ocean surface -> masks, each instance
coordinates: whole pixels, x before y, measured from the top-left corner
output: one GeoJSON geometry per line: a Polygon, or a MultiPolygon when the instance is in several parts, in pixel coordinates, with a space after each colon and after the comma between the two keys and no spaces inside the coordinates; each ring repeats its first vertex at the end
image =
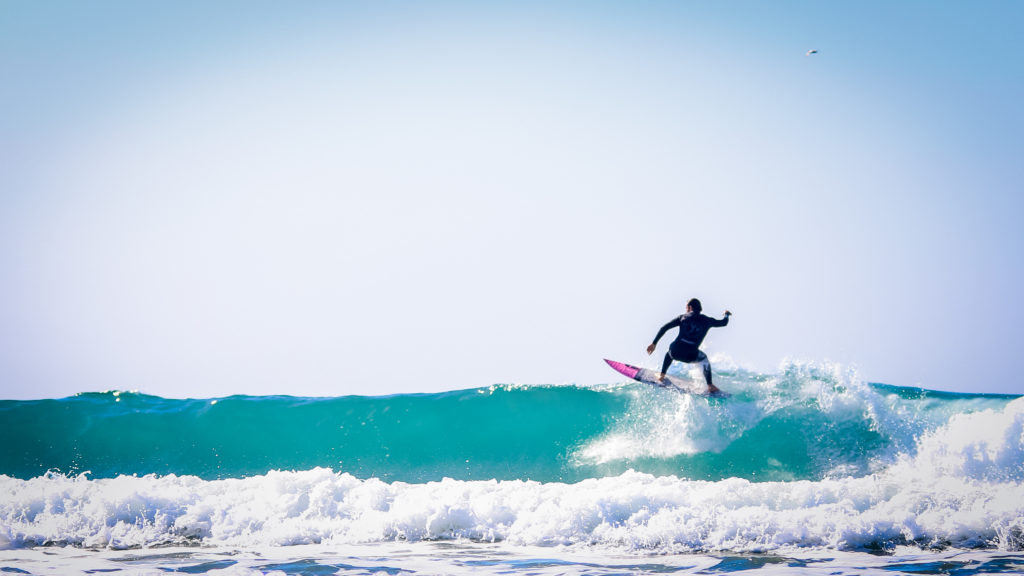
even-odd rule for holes
{"type": "Polygon", "coordinates": [[[947,392],[865,383],[853,370],[827,363],[786,363],[773,373],[756,373],[717,358],[715,383],[734,394],[729,400],[697,397],[632,382],[585,387],[569,385],[494,385],[445,393],[317,398],[281,396],[169,399],[129,392],[84,393],[64,399],[0,402],[0,573],[21,574],[500,574],[951,574],[1024,573],[1024,397],[947,392]]]}

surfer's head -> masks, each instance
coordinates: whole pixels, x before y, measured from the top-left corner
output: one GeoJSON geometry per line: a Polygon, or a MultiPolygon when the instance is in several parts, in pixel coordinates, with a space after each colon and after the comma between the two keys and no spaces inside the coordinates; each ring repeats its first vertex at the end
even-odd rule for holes
{"type": "Polygon", "coordinates": [[[702,306],[700,301],[696,298],[692,298],[687,304],[687,310],[691,312],[698,313],[702,312],[702,306]]]}

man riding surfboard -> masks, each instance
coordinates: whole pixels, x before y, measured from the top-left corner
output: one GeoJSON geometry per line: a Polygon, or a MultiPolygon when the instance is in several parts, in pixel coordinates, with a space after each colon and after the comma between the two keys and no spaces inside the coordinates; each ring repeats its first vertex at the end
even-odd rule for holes
{"type": "Polygon", "coordinates": [[[652,342],[646,350],[649,355],[653,353],[661,337],[671,328],[678,328],[679,332],[667,351],[659,377],[659,381],[664,380],[666,372],[673,361],[688,363],[700,363],[710,395],[720,391],[712,382],[711,366],[706,355],[699,347],[710,328],[727,326],[731,313],[727,310],[720,321],[701,314],[702,307],[699,299],[693,298],[687,304],[686,313],[670,321],[661,328],[652,342]]]}

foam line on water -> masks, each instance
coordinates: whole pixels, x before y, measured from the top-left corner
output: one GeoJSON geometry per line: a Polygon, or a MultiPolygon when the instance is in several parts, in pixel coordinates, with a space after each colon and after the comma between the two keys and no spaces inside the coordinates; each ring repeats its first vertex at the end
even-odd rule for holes
{"type": "Polygon", "coordinates": [[[242,479],[207,480],[177,475],[94,479],[53,474],[27,480],[0,476],[0,548],[53,544],[118,548],[194,542],[210,545],[271,546],[463,539],[498,541],[527,546],[593,546],[617,550],[696,551],[773,551],[797,546],[851,550],[908,545],[927,547],[998,547],[1011,550],[1024,549],[1024,468],[1022,464],[1024,399],[1017,399],[1003,408],[962,415],[923,437],[916,455],[878,472],[864,476],[787,482],[752,482],[738,477],[712,482],[634,472],[571,483],[525,481],[469,481],[449,479],[414,484],[358,478],[324,468],[301,471],[278,471],[242,479]]]}

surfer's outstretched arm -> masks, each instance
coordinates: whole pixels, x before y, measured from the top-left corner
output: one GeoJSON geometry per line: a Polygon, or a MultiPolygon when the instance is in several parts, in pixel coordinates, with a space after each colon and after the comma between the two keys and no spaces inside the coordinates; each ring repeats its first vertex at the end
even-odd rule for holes
{"type": "MultiPolygon", "coordinates": [[[[670,329],[678,327],[681,325],[681,317],[678,317],[665,324],[658,332],[652,343],[648,346],[647,351],[648,355],[652,354],[656,348],[658,342],[665,333],[670,329]]],[[[663,366],[658,378],[659,382],[663,381],[668,367],[672,363],[672,358],[670,352],[667,352],[664,359],[663,366]]]]}
{"type": "Polygon", "coordinates": [[[730,311],[726,310],[722,319],[718,320],[711,318],[711,322],[708,324],[712,327],[723,327],[728,324],[731,313],[730,311]]]}
{"type": "Polygon", "coordinates": [[[670,329],[680,327],[681,319],[677,317],[666,324],[659,330],[656,336],[647,350],[648,354],[652,354],[662,336],[670,329]]]}

